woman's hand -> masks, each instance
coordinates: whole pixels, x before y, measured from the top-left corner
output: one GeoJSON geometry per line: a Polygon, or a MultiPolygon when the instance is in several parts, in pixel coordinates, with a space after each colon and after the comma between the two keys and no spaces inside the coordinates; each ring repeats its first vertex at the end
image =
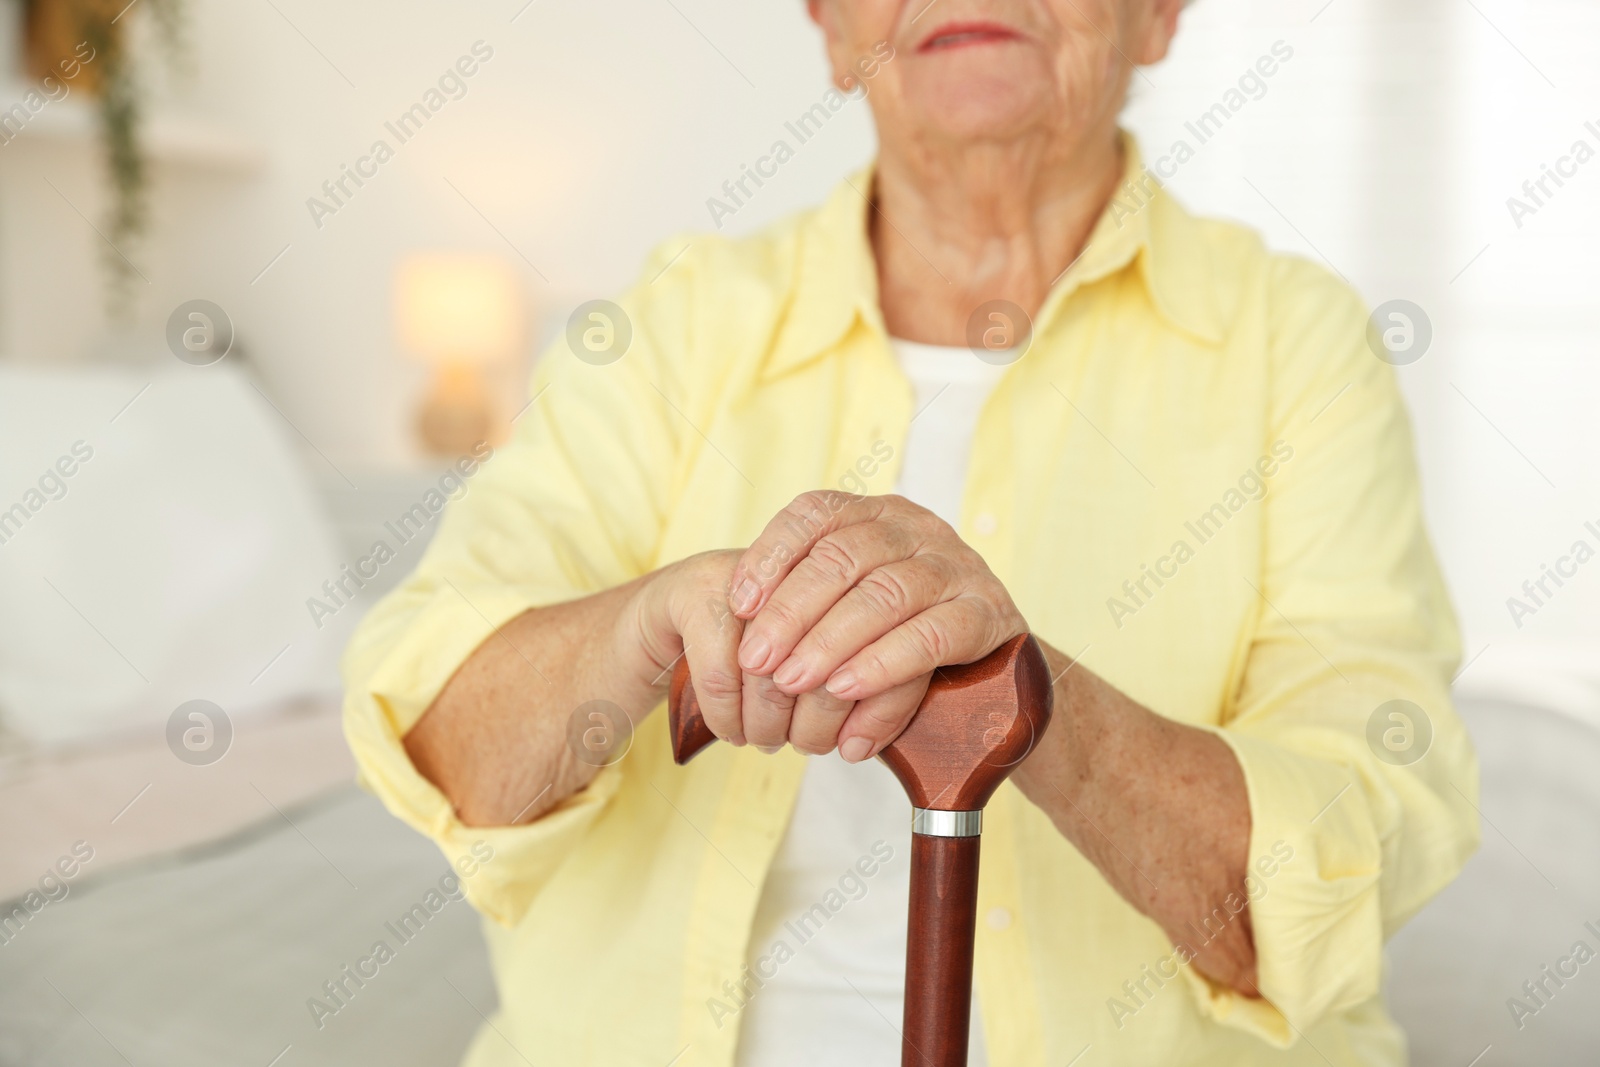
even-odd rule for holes
{"type": "Polygon", "coordinates": [[[737,746],[744,744],[740,707],[745,684],[736,655],[745,623],[733,614],[727,601],[732,573],[745,553],[736,549],[706,551],[666,566],[648,576],[639,587],[617,633],[615,657],[623,675],[650,689],[649,706],[665,695],[673,669],[680,658],[687,660],[702,713],[718,738],[737,746]]]}
{"type": "Polygon", "coordinates": [[[788,741],[801,751],[820,755],[838,746],[844,759],[855,763],[873,756],[896,737],[913,716],[936,667],[974,661],[1028,628],[1008,592],[977,553],[935,514],[899,496],[862,497],[835,491],[805,492],[773,518],[731,571],[728,599],[734,620],[743,622],[735,660],[742,679],[740,701],[731,700],[732,681],[725,664],[717,677],[717,702],[708,706],[696,667],[696,689],[709,726],[721,737],[739,737],[770,751],[788,741]]]}

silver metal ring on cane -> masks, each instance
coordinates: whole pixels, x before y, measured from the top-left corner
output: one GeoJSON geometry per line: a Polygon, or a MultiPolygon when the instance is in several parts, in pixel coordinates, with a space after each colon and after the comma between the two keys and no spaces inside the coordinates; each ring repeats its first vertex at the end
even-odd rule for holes
{"type": "Polygon", "coordinates": [[[982,823],[982,811],[945,811],[917,808],[913,807],[912,833],[928,836],[945,837],[974,837],[981,835],[982,823]]]}

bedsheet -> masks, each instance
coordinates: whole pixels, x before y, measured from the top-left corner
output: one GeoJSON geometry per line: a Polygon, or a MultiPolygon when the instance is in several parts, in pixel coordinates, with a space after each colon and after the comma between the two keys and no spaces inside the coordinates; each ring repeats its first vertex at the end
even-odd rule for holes
{"type": "Polygon", "coordinates": [[[390,817],[375,800],[350,784],[301,805],[288,807],[223,840],[107,870],[81,864],[64,899],[48,902],[0,944],[0,1066],[50,1067],[251,1065],[257,1067],[369,1064],[435,1066],[454,1064],[496,1003],[484,945],[472,907],[440,889],[449,866],[433,846],[390,817]],[[386,962],[361,964],[380,940],[391,948],[386,962]]]}

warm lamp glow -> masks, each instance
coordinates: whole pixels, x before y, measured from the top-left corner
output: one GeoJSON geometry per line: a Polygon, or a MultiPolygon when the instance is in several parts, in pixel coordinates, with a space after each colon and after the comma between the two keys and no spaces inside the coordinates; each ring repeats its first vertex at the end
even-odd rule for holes
{"type": "Polygon", "coordinates": [[[396,323],[400,343],[409,353],[435,364],[486,364],[503,360],[515,352],[523,339],[523,303],[518,278],[509,266],[498,259],[458,255],[414,255],[400,262],[395,274],[396,323]]]}
{"type": "Polygon", "coordinates": [[[496,442],[504,430],[486,386],[482,368],[514,356],[524,339],[523,300],[518,276],[505,262],[489,257],[443,254],[413,255],[399,262],[395,276],[395,305],[398,340],[409,353],[434,365],[434,381],[418,412],[417,429],[424,445],[436,455],[463,455],[481,441],[496,442]]]}

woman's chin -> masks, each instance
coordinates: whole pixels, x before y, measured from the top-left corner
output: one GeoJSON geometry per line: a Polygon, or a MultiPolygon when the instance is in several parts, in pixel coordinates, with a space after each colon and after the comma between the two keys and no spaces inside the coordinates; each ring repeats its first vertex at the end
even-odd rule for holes
{"type": "Polygon", "coordinates": [[[1018,138],[1032,129],[1047,124],[1051,114],[1057,112],[1039,86],[1003,76],[969,78],[960,81],[946,80],[924,87],[907,86],[906,100],[914,122],[931,133],[959,140],[984,141],[1004,141],[1018,138]]]}
{"type": "Polygon", "coordinates": [[[982,140],[1005,140],[1047,121],[1056,111],[1054,74],[1033,48],[1013,44],[968,47],[909,58],[902,72],[902,91],[912,119],[930,130],[955,138],[982,140]]]}

